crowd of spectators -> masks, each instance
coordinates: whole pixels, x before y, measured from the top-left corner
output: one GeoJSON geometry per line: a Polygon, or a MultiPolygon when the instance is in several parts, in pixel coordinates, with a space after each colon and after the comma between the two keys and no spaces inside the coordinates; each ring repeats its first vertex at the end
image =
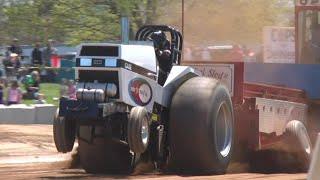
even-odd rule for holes
{"type": "MultiPolygon", "coordinates": [[[[56,48],[53,45],[53,41],[49,40],[43,49],[39,42],[35,43],[34,47],[30,55],[31,59],[31,63],[27,66],[23,66],[21,62],[23,59],[23,50],[19,43],[18,39],[13,39],[11,45],[7,48],[3,58],[2,59],[3,73],[0,73],[0,104],[10,105],[22,103],[22,100],[25,99],[33,100],[35,104],[41,104],[46,103],[46,95],[41,93],[40,87],[41,78],[40,73],[48,73],[48,69],[51,65],[52,57],[57,56],[58,53],[56,48]]],[[[62,83],[61,88],[65,86],[67,87],[66,93],[60,95],[74,98],[75,94],[75,83],[72,81],[63,80],[66,81],[62,83]]]]}
{"type": "MultiPolygon", "coordinates": [[[[31,54],[30,53],[31,61],[31,65],[36,66],[50,66],[50,62],[51,58],[53,55],[57,55],[58,53],[57,49],[53,47],[53,40],[48,40],[45,47],[41,49],[41,45],[39,42],[35,43],[34,48],[31,54]]],[[[19,68],[21,64],[20,62],[22,59],[23,50],[19,44],[19,43],[18,39],[13,39],[12,44],[6,49],[4,62],[3,62],[6,67],[10,66],[15,68],[19,68]]]]}

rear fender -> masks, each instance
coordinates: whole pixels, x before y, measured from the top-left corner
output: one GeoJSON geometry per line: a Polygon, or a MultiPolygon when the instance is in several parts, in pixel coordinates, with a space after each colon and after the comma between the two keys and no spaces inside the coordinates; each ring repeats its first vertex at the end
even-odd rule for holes
{"type": "Polygon", "coordinates": [[[171,102],[171,99],[176,90],[178,89],[180,85],[189,79],[193,78],[194,77],[199,76],[199,73],[194,69],[188,66],[173,66],[167,79],[163,87],[163,91],[162,98],[158,101],[161,101],[158,103],[166,107],[169,107],[171,102]]]}

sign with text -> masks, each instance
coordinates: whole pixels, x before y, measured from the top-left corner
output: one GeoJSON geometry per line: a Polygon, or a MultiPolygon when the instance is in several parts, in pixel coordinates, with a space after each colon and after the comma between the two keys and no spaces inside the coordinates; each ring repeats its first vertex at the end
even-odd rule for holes
{"type": "Polygon", "coordinates": [[[263,38],[264,48],[263,52],[264,56],[264,62],[269,63],[295,63],[295,28],[293,27],[265,27],[263,33],[263,38]]]}
{"type": "Polygon", "coordinates": [[[296,6],[320,6],[320,0],[296,0],[296,6]]]}
{"type": "Polygon", "coordinates": [[[192,64],[190,66],[197,70],[201,75],[202,76],[214,78],[219,80],[227,87],[229,91],[231,96],[233,97],[234,93],[234,65],[232,64],[192,64]]]}

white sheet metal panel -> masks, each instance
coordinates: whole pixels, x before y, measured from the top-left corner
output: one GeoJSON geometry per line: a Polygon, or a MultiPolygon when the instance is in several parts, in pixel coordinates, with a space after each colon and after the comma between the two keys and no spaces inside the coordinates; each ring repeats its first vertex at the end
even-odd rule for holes
{"type": "Polygon", "coordinates": [[[256,107],[259,111],[259,132],[270,134],[275,132],[277,136],[281,135],[284,133],[286,125],[289,121],[294,120],[298,120],[304,123],[306,123],[307,108],[307,105],[301,103],[297,103],[279,100],[260,98],[256,98],[256,107]]]}
{"type": "Polygon", "coordinates": [[[137,73],[130,71],[126,69],[121,69],[119,72],[119,85],[120,99],[119,101],[123,102],[132,106],[139,106],[134,101],[130,95],[129,90],[129,85],[132,80],[139,78],[145,80],[151,87],[151,101],[145,106],[148,111],[152,113],[154,102],[160,102],[163,93],[163,88],[154,80],[150,78],[148,78],[137,73]]]}
{"type": "Polygon", "coordinates": [[[79,48],[77,54],[76,58],[93,59],[97,58],[98,59],[116,59],[120,58],[121,59],[137,65],[154,72],[158,71],[157,70],[157,61],[155,51],[152,43],[143,43],[132,42],[134,43],[129,42],[132,44],[123,45],[125,44],[107,43],[89,43],[81,44],[80,47],[85,46],[106,46],[119,47],[119,54],[117,57],[113,56],[112,57],[106,56],[80,56],[81,48],[79,48]]]}
{"type": "Polygon", "coordinates": [[[180,85],[180,84],[186,80],[186,78],[195,77],[200,75],[201,74],[194,69],[194,68],[187,66],[173,66],[167,79],[163,87],[163,93],[161,96],[161,101],[159,101],[161,105],[167,106],[171,103],[171,99],[173,94],[180,85]]]}
{"type": "Polygon", "coordinates": [[[149,70],[153,72],[156,72],[157,68],[157,62],[154,47],[149,45],[121,45],[120,48],[121,53],[120,57],[121,59],[129,62],[149,70]]]}

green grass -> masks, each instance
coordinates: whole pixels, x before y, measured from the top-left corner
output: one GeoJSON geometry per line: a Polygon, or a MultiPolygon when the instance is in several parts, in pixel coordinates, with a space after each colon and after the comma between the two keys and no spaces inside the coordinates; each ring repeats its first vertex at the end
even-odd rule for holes
{"type": "MultiPolygon", "coordinates": [[[[48,102],[46,103],[57,105],[58,107],[59,101],[57,100],[53,100],[53,98],[59,98],[60,94],[60,84],[48,83],[41,83],[40,86],[40,93],[45,95],[45,100],[48,102]]],[[[33,104],[34,100],[23,100],[22,103],[27,104],[33,104]]]]}

